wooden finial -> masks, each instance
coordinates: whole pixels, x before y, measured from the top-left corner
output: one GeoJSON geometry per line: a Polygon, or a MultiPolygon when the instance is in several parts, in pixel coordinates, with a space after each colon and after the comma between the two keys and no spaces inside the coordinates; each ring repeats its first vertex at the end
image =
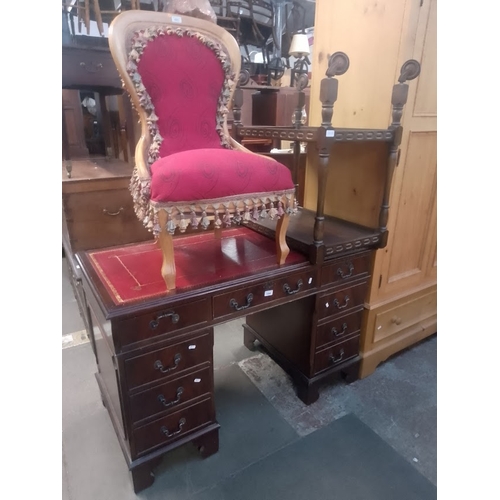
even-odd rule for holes
{"type": "Polygon", "coordinates": [[[326,78],[322,79],[320,87],[320,99],[322,103],[322,126],[326,127],[331,125],[333,114],[333,107],[338,95],[338,81],[334,76],[339,76],[345,73],[349,67],[350,62],[348,56],[342,52],[335,52],[329,59],[328,67],[326,73],[326,78]]]}
{"type": "Polygon", "coordinates": [[[392,114],[392,121],[391,128],[395,128],[400,125],[404,106],[406,104],[408,95],[408,85],[404,82],[415,79],[420,73],[420,65],[418,61],[412,59],[407,61],[402,65],[398,81],[399,83],[394,85],[392,95],[391,102],[393,107],[392,114]]]}

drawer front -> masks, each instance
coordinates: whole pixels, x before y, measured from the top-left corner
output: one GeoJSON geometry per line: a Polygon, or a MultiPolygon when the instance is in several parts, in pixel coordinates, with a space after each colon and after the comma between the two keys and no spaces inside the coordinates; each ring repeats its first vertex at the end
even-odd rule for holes
{"type": "Polygon", "coordinates": [[[180,438],[186,434],[214,421],[213,401],[209,399],[169,415],[137,429],[133,431],[133,446],[135,449],[135,456],[140,455],[153,448],[162,445],[166,445],[180,438]]]}
{"type": "Polygon", "coordinates": [[[73,193],[63,195],[65,213],[68,220],[77,222],[90,221],[102,221],[108,223],[118,220],[123,220],[133,217],[137,219],[133,209],[133,201],[129,190],[125,187],[120,189],[105,190],[73,193]]]}
{"type": "Polygon", "coordinates": [[[172,413],[178,410],[179,405],[184,405],[193,399],[213,392],[212,371],[211,367],[207,367],[192,374],[184,376],[146,391],[137,394],[129,398],[130,404],[130,412],[132,423],[138,422],[146,418],[150,417],[163,413],[172,413]]]}
{"type": "Polygon", "coordinates": [[[376,315],[375,319],[374,342],[377,342],[393,335],[433,316],[437,314],[437,291],[432,292],[389,309],[376,315]]]}
{"type": "Polygon", "coordinates": [[[316,348],[319,349],[328,344],[337,343],[342,341],[347,337],[360,332],[363,311],[360,311],[355,313],[337,318],[321,326],[317,326],[316,341],[316,348]]]}
{"type": "Polygon", "coordinates": [[[93,87],[100,86],[121,88],[121,81],[117,70],[109,51],[85,50],[77,50],[63,49],[62,54],[62,87],[75,86],[75,87],[88,85],[93,87]]]}
{"type": "Polygon", "coordinates": [[[126,378],[129,390],[141,386],[145,384],[169,377],[176,376],[184,370],[198,365],[205,362],[211,362],[212,358],[213,337],[209,332],[201,336],[197,337],[139,356],[127,359],[124,362],[126,378]]]}
{"type": "Polygon", "coordinates": [[[314,368],[314,374],[317,374],[327,369],[335,367],[352,358],[356,357],[359,353],[359,334],[358,336],[320,351],[315,355],[314,368]]]}
{"type": "Polygon", "coordinates": [[[103,248],[110,246],[116,246],[153,239],[152,235],[137,218],[134,212],[132,199],[127,189],[121,189],[67,194],[63,195],[63,203],[69,237],[73,251],[103,248]]]}
{"type": "Polygon", "coordinates": [[[146,314],[124,320],[117,320],[113,325],[116,341],[121,347],[138,342],[156,338],[162,335],[178,331],[185,328],[199,326],[201,327],[211,319],[210,301],[207,297],[196,301],[181,305],[174,305],[170,307],[156,310],[146,314]]]}
{"type": "Polygon", "coordinates": [[[318,307],[317,311],[319,320],[331,316],[345,313],[364,304],[367,287],[367,282],[362,283],[354,286],[342,288],[342,289],[324,294],[318,298],[318,307]]]}
{"type": "Polygon", "coordinates": [[[230,292],[215,296],[213,300],[214,318],[223,317],[234,313],[240,311],[251,313],[252,308],[267,303],[286,297],[292,297],[299,296],[309,290],[314,289],[317,285],[317,275],[316,271],[311,270],[297,273],[285,278],[271,280],[230,292]]]}
{"type": "Polygon", "coordinates": [[[371,258],[372,252],[366,252],[362,254],[335,260],[334,262],[324,265],[321,271],[321,285],[323,286],[328,284],[345,282],[360,278],[369,276],[371,269],[371,258]]]}

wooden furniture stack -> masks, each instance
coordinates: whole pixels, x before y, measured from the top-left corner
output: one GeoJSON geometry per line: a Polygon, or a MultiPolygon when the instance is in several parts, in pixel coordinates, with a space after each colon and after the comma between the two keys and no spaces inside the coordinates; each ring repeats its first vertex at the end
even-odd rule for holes
{"type": "MultiPolygon", "coordinates": [[[[390,211],[387,247],[376,252],[361,331],[361,378],[371,374],[378,364],[397,352],[436,332],[437,328],[436,289],[437,285],[436,232],[436,145],[437,141],[436,84],[436,0],[382,0],[375,3],[368,0],[352,3],[339,0],[317,0],[311,101],[310,124],[319,123],[321,110],[317,100],[320,82],[314,77],[327,65],[323,55],[332,47],[340,47],[350,55],[352,69],[343,77],[341,98],[336,106],[332,124],[348,127],[382,127],[389,121],[387,105],[389,82],[404,60],[413,58],[421,62],[422,68],[417,82],[409,88],[408,101],[402,121],[401,152],[390,195],[390,211]]],[[[375,225],[380,194],[383,189],[383,152],[375,144],[353,145],[334,148],[330,160],[325,213],[364,225],[375,225]],[[358,152],[353,154],[354,145],[358,152]]],[[[317,197],[317,176],[314,161],[308,160],[304,207],[314,209],[317,197]]]]}

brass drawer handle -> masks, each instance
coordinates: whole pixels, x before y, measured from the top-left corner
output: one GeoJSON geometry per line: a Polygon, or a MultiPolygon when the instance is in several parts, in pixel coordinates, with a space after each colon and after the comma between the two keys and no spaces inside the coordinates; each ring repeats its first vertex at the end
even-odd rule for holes
{"type": "Polygon", "coordinates": [[[230,301],[230,307],[231,307],[237,311],[243,310],[249,308],[253,300],[253,295],[254,294],[250,293],[246,296],[246,304],[241,306],[239,306],[237,301],[233,298],[230,301]]]}
{"type": "Polygon", "coordinates": [[[331,363],[334,364],[338,363],[339,362],[343,359],[344,353],[344,349],[341,349],[339,353],[340,354],[338,358],[335,358],[333,354],[331,354],[329,358],[331,363]]]}
{"type": "Polygon", "coordinates": [[[284,284],[283,288],[284,292],[288,295],[292,295],[295,294],[300,291],[300,290],[303,285],[303,280],[301,279],[300,278],[297,282],[297,288],[293,290],[291,288],[289,284],[287,283],[284,284]]]}
{"type": "Polygon", "coordinates": [[[349,274],[344,274],[341,268],[338,268],[337,271],[337,276],[338,274],[341,278],[342,279],[346,279],[352,276],[354,270],[354,266],[350,261],[348,264],[349,274]]]}
{"type": "Polygon", "coordinates": [[[186,419],[182,417],[179,421],[178,428],[176,431],[171,432],[164,426],[161,427],[160,431],[168,438],[169,438],[178,434],[182,432],[182,428],[186,423],[186,419]]]}
{"type": "Polygon", "coordinates": [[[99,63],[91,62],[88,67],[85,62],[80,62],[80,66],[90,73],[95,73],[99,71],[99,70],[103,68],[103,64],[101,63],[99,63]]]}
{"type": "Polygon", "coordinates": [[[338,309],[344,309],[347,307],[350,300],[348,296],[346,295],[344,298],[345,304],[341,306],[338,300],[339,299],[335,299],[333,303],[338,309]]]}
{"type": "Polygon", "coordinates": [[[103,213],[110,216],[116,216],[120,214],[120,213],[124,211],[124,208],[122,207],[120,207],[118,211],[114,212],[110,212],[106,209],[103,209],[103,213]]]}
{"type": "Polygon", "coordinates": [[[174,365],[170,367],[167,368],[163,367],[162,362],[158,359],[154,364],[154,368],[162,373],[167,373],[171,371],[176,369],[179,364],[181,360],[181,354],[177,353],[174,358],[174,365]]]}
{"type": "Polygon", "coordinates": [[[331,334],[335,335],[336,337],[341,336],[345,334],[348,328],[348,327],[347,323],[343,323],[342,327],[343,327],[342,331],[340,332],[334,327],[332,327],[331,332],[331,334]]]}
{"type": "Polygon", "coordinates": [[[168,311],[166,312],[161,314],[156,317],[155,319],[151,321],[149,325],[151,329],[156,329],[159,325],[159,320],[163,319],[164,318],[171,317],[172,323],[175,324],[179,322],[180,316],[173,311],[168,311]]]}
{"type": "Polygon", "coordinates": [[[168,408],[174,405],[179,403],[181,399],[181,395],[184,393],[183,387],[179,387],[177,390],[176,395],[176,399],[167,403],[166,399],[162,393],[158,397],[159,402],[166,408],[168,408]]]}

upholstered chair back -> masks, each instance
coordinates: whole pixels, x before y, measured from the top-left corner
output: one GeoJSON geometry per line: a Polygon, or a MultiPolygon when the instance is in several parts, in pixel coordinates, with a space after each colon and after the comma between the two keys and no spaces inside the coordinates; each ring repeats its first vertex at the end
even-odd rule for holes
{"type": "Polygon", "coordinates": [[[179,152],[198,149],[227,147],[222,126],[227,109],[230,92],[230,86],[234,84],[231,67],[226,55],[210,38],[190,30],[181,28],[148,28],[134,38],[127,68],[140,98],[141,103],[148,113],[151,126],[157,128],[155,138],[157,153],[155,160],[179,152]]]}

